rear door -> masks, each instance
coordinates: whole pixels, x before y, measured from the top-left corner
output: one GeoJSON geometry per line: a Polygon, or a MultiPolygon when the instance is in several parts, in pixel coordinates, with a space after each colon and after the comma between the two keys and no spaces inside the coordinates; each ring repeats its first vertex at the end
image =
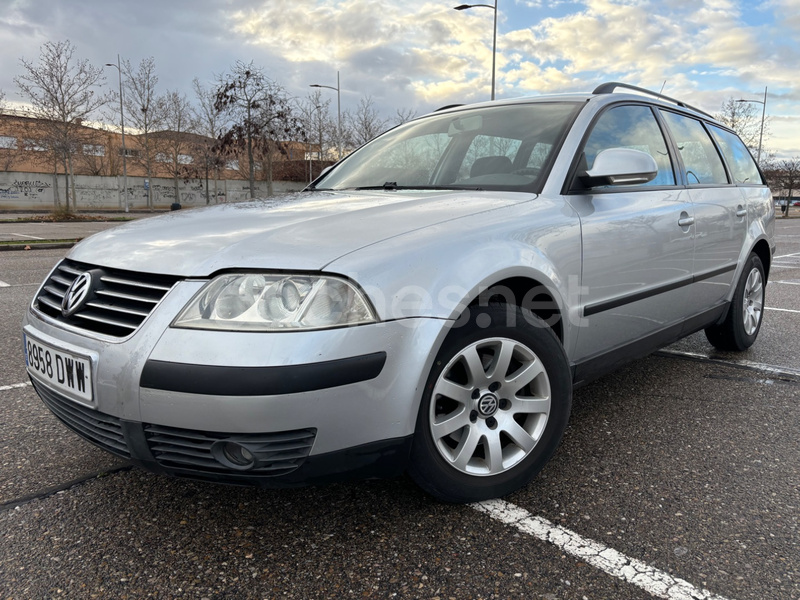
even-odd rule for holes
{"type": "Polygon", "coordinates": [[[694,206],[696,236],[693,272],[693,283],[690,288],[689,303],[696,314],[723,303],[729,292],[747,232],[748,218],[746,198],[730,179],[717,146],[714,142],[705,124],[699,120],[682,114],[662,109],[661,111],[679,153],[691,199],[694,206]]]}

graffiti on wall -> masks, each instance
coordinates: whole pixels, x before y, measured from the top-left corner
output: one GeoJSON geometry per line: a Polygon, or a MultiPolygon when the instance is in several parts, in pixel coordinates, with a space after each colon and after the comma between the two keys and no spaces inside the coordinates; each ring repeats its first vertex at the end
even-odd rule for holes
{"type": "Polygon", "coordinates": [[[40,196],[52,187],[51,184],[40,180],[21,180],[15,179],[6,187],[0,187],[0,198],[9,199],[14,199],[27,198],[31,200],[39,200],[40,196]]]}
{"type": "Polygon", "coordinates": [[[15,188],[22,194],[26,196],[29,196],[33,194],[39,194],[50,188],[51,184],[38,180],[15,180],[12,185],[15,188]]]}
{"type": "MultiPolygon", "coordinates": [[[[206,196],[206,182],[202,180],[179,181],[177,198],[173,179],[152,179],[150,183],[150,197],[155,208],[168,208],[176,201],[187,207],[244,201],[249,200],[249,184],[241,181],[208,181],[208,200],[206,196]]],[[[53,182],[42,179],[41,174],[16,172],[0,172],[0,208],[27,209],[50,208],[54,201],[55,193],[53,182]]],[[[76,201],[73,206],[79,210],[118,209],[123,206],[123,177],[75,176],[76,201]]],[[[127,203],[130,208],[143,208],[147,206],[148,194],[144,177],[127,177],[127,203]]],[[[280,194],[302,188],[303,184],[284,182],[275,182],[275,191],[280,194]]],[[[257,182],[256,197],[266,197],[266,182],[257,182]]],[[[65,198],[64,178],[59,176],[59,197],[63,204],[65,198]]]]}

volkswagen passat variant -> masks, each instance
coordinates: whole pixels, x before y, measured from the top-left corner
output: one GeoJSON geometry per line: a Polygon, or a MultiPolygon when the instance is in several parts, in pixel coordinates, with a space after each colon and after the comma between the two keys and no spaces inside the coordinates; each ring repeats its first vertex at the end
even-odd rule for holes
{"type": "Polygon", "coordinates": [[[774,206],[760,170],[737,135],[703,112],[661,95],[617,83],[600,85],[592,94],[559,95],[450,107],[399,126],[358,149],[294,197],[181,211],[120,226],[80,242],[53,270],[34,297],[23,323],[26,365],[37,393],[59,419],[93,444],[155,472],[210,481],[275,487],[406,472],[427,492],[445,501],[466,502],[505,495],[529,482],[552,455],[568,422],[573,387],[701,329],[713,346],[742,351],[754,343],[762,322],[765,288],[774,251],[774,206]]]}

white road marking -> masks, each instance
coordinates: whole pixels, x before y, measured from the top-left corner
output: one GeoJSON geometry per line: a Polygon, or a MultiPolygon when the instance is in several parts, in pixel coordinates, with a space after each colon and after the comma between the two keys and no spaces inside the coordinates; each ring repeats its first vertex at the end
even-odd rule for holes
{"type": "Polygon", "coordinates": [[[516,528],[545,542],[552,543],[566,553],[599,569],[612,576],[637,586],[655,597],[670,600],[727,600],[707,590],[695,587],[690,583],[621,553],[603,544],[584,537],[568,529],[554,524],[543,517],[535,516],[522,508],[502,500],[490,500],[470,505],[476,510],[486,514],[498,521],[516,528]]]}
{"type": "Polygon", "coordinates": [[[41,240],[45,238],[40,237],[23,234],[13,233],[10,234],[12,235],[29,239],[41,240]]]}
{"type": "Polygon", "coordinates": [[[800,256],[800,252],[798,253],[796,253],[778,256],[774,257],[774,260],[785,258],[800,256]]]}
{"type": "Polygon", "coordinates": [[[780,281],[772,280],[768,283],[784,284],[789,285],[800,285],[800,282],[784,281],[780,281]]]}
{"type": "Polygon", "coordinates": [[[10,287],[10,284],[7,283],[1,280],[0,281],[0,287],[10,287]]]}
{"type": "Polygon", "coordinates": [[[796,313],[800,313],[800,310],[787,309],[779,308],[765,307],[765,310],[777,311],[784,312],[796,313]]]}
{"type": "Polygon", "coordinates": [[[794,369],[790,367],[784,367],[742,360],[731,361],[712,357],[707,354],[666,349],[658,350],[658,354],[665,355],[670,355],[704,360],[736,366],[742,366],[772,374],[797,377],[800,376],[800,369],[794,369]]]}
{"type": "Polygon", "coordinates": [[[27,387],[33,385],[29,382],[24,382],[26,383],[21,383],[8,385],[4,386],[0,386],[0,392],[5,391],[27,387]]]}

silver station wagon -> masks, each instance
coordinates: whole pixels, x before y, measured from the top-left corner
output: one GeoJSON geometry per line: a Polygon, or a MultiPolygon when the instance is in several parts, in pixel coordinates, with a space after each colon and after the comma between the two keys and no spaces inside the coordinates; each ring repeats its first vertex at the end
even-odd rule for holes
{"type": "Polygon", "coordinates": [[[774,206],[759,167],[734,132],[682,102],[625,84],[609,83],[588,94],[558,95],[449,107],[399,126],[359,148],[295,196],[176,212],[123,225],[80,242],[54,269],[34,297],[23,323],[26,365],[36,391],[55,415],[87,440],[148,470],[180,477],[270,487],[319,483],[347,477],[393,476],[406,471],[425,491],[446,502],[468,502],[506,495],[531,481],[553,454],[568,422],[573,388],[700,329],[716,348],[742,351],[755,342],[762,321],[765,287],[774,250],[774,206]]]}

